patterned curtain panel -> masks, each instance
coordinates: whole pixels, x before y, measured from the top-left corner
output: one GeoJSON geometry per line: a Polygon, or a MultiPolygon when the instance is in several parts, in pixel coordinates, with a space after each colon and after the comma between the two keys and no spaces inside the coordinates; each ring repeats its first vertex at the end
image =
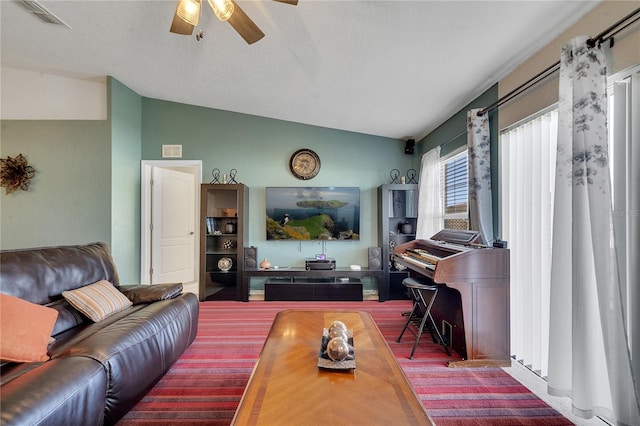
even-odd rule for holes
{"type": "Polygon", "coordinates": [[[623,317],[613,232],[607,129],[606,66],[605,55],[600,49],[586,46],[586,37],[579,37],[562,48],[560,72],[558,142],[554,210],[551,277],[551,295],[548,390],[550,394],[571,397],[574,414],[584,417],[603,416],[615,424],[640,425],[639,403],[632,371],[623,317]]]}
{"type": "Polygon", "coordinates": [[[490,244],[494,241],[492,210],[491,179],[490,150],[490,136],[488,114],[478,115],[479,109],[473,109],[467,112],[467,136],[469,171],[469,201],[470,229],[480,231],[484,244],[490,244]]]}

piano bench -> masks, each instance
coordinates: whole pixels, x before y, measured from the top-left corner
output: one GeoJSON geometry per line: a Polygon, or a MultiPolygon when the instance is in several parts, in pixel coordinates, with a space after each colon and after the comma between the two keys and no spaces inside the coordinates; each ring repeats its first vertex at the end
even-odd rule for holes
{"type": "Polygon", "coordinates": [[[451,354],[430,312],[437,295],[439,287],[433,284],[427,284],[410,277],[403,280],[403,284],[407,289],[412,297],[413,303],[412,309],[407,315],[407,320],[397,341],[399,344],[407,328],[416,337],[409,359],[413,359],[414,354],[422,334],[427,326],[435,342],[442,345],[449,357],[451,354]],[[410,324],[413,324],[416,329],[415,331],[410,328],[410,324]],[[426,324],[428,319],[431,324],[426,324]]]}

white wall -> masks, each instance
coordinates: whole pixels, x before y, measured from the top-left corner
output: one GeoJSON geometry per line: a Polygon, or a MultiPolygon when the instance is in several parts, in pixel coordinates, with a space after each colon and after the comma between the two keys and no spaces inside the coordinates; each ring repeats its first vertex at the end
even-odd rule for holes
{"type": "Polygon", "coordinates": [[[2,66],[0,70],[0,118],[7,120],[107,120],[107,93],[106,78],[102,77],[94,79],[77,79],[48,74],[21,70],[2,66]]]}

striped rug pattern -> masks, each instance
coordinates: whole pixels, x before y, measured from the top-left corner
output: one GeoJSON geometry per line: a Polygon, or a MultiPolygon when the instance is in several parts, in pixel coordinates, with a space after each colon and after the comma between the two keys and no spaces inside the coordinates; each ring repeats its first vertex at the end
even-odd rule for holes
{"type": "Polygon", "coordinates": [[[400,313],[410,309],[409,301],[319,302],[272,302],[252,301],[247,303],[231,301],[212,301],[200,303],[199,331],[195,341],[154,388],[120,421],[117,425],[185,425],[190,424],[229,425],[262,347],[276,313],[286,309],[337,309],[366,311],[371,314],[419,397],[437,425],[483,426],[524,425],[572,425],[569,421],[500,368],[448,368],[445,363],[450,359],[439,345],[434,344],[428,335],[421,340],[413,360],[407,359],[413,343],[413,336],[406,332],[401,343],[395,342],[406,320],[400,313]]]}

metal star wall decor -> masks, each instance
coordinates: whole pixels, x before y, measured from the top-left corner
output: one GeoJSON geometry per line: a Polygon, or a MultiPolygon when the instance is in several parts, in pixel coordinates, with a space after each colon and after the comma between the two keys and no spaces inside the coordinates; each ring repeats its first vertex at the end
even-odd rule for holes
{"type": "Polygon", "coordinates": [[[20,189],[27,191],[30,185],[30,180],[35,176],[36,172],[34,168],[28,164],[27,159],[22,154],[18,154],[15,158],[8,157],[0,160],[0,186],[5,187],[6,189],[6,194],[10,194],[20,189]]]}

